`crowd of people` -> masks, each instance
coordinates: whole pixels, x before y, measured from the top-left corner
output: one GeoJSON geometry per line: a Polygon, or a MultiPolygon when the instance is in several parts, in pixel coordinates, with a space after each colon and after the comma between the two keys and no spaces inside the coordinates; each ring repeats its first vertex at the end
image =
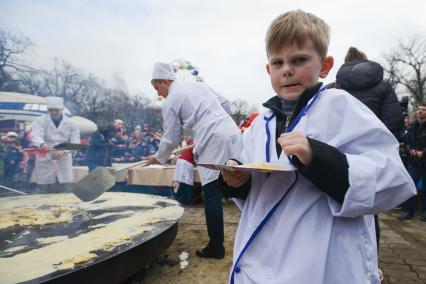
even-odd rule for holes
{"type": "Polygon", "coordinates": [[[91,135],[88,140],[89,147],[87,151],[80,151],[75,159],[76,165],[88,165],[90,170],[98,166],[111,166],[112,163],[131,163],[140,161],[146,159],[150,156],[155,154],[158,149],[162,133],[153,129],[147,122],[142,125],[136,125],[130,133],[126,130],[124,122],[118,118],[114,122],[108,123],[98,123],[98,131],[91,135]]]}
{"type": "MultiPolygon", "coordinates": [[[[40,149],[45,139],[39,136],[57,138],[58,133],[46,135],[49,124],[48,113],[39,123],[35,123],[28,131],[9,131],[0,135],[0,184],[10,188],[14,188],[29,192],[38,192],[36,184],[41,185],[45,179],[48,185],[54,183],[56,177],[52,176],[48,179],[49,173],[53,175],[52,169],[57,169],[58,165],[54,165],[52,160],[59,162],[63,156],[47,157],[40,149]],[[42,160],[46,160],[44,167],[46,171],[40,171],[43,166],[42,160]],[[37,162],[39,171],[35,170],[37,162]]],[[[75,136],[71,139],[64,139],[64,141],[90,145],[86,149],[70,152],[70,161],[65,162],[61,167],[86,166],[91,170],[98,166],[110,166],[114,163],[130,163],[140,161],[154,154],[157,150],[162,133],[156,131],[146,123],[135,126],[133,131],[129,135],[122,120],[117,119],[108,125],[100,124],[97,131],[88,137],[75,136]]],[[[55,140],[49,143],[54,145],[60,142],[55,140]]],[[[61,174],[55,174],[60,179],[65,177],[61,174]]],[[[45,142],[47,152],[49,152],[49,144],[45,142]]],[[[66,178],[66,183],[72,182],[71,178],[66,178]]],[[[55,151],[61,155],[65,153],[55,151]]],[[[61,108],[60,104],[55,110],[61,108]]]]}
{"type": "Polygon", "coordinates": [[[421,105],[415,112],[411,124],[407,115],[405,122],[406,126],[400,134],[400,154],[403,162],[411,176],[418,190],[418,194],[412,197],[403,204],[403,211],[400,217],[401,220],[408,220],[413,218],[417,209],[420,209],[420,217],[423,222],[426,222],[426,196],[425,192],[426,170],[426,105],[421,105]]]}

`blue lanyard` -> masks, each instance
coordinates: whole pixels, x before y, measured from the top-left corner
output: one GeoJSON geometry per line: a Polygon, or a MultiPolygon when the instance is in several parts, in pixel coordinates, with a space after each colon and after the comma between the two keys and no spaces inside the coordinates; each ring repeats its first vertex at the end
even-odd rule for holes
{"type": "Polygon", "coordinates": [[[271,136],[269,128],[269,122],[275,117],[275,113],[268,117],[264,116],[265,124],[265,128],[267,137],[266,146],[266,162],[270,162],[270,144],[271,136]]]}
{"type": "MultiPolygon", "coordinates": [[[[272,216],[273,214],[287,195],[294,187],[298,180],[298,174],[296,170],[295,174],[295,178],[293,182],[288,189],[262,220],[255,230],[252,234],[240,253],[232,269],[230,283],[234,284],[234,277],[235,273],[240,273],[241,269],[238,265],[240,260],[249,247],[260,232],[272,216]]],[[[315,94],[310,103],[303,107],[299,114],[293,122],[288,129],[288,132],[291,132],[296,126],[301,119],[309,110],[314,104],[317,100],[320,94],[325,88],[325,86],[322,86],[319,91],[315,94]]],[[[275,115],[275,113],[269,117],[264,117],[267,137],[266,148],[266,158],[267,162],[270,162],[270,150],[269,152],[270,138],[269,123],[275,115]]]]}

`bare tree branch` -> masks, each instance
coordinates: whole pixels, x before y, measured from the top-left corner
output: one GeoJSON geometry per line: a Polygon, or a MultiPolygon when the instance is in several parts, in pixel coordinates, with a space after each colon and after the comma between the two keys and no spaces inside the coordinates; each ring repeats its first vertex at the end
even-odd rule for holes
{"type": "Polygon", "coordinates": [[[411,98],[412,105],[416,107],[424,102],[426,98],[426,36],[412,36],[406,41],[400,41],[395,49],[385,56],[385,60],[384,69],[390,82],[395,89],[399,88],[403,92],[407,93],[411,98]]]}
{"type": "Polygon", "coordinates": [[[33,71],[33,68],[30,67],[28,63],[28,57],[33,46],[34,46],[30,39],[22,35],[13,34],[0,28],[0,90],[8,90],[4,88],[9,83],[16,84],[16,80],[13,78],[14,72],[26,72],[33,71]]]}

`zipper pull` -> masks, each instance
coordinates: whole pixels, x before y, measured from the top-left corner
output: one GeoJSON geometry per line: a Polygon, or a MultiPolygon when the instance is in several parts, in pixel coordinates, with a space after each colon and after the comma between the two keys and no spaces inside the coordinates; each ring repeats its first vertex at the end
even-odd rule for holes
{"type": "Polygon", "coordinates": [[[289,114],[286,118],[285,126],[284,131],[284,133],[286,133],[288,129],[290,121],[290,116],[289,114]]]}

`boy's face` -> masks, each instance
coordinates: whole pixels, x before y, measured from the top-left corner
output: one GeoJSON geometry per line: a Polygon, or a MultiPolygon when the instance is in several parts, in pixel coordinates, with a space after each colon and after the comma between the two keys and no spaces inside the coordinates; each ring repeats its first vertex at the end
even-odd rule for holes
{"type": "Polygon", "coordinates": [[[272,87],[281,98],[288,100],[297,100],[305,90],[314,87],[317,83],[319,78],[325,78],[329,72],[333,65],[333,57],[327,57],[322,59],[315,49],[311,41],[307,41],[301,48],[296,45],[285,47],[278,53],[269,55],[269,62],[266,66],[268,74],[270,75],[272,87]]]}

